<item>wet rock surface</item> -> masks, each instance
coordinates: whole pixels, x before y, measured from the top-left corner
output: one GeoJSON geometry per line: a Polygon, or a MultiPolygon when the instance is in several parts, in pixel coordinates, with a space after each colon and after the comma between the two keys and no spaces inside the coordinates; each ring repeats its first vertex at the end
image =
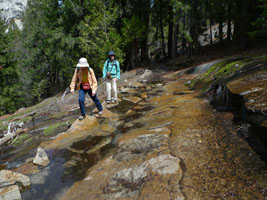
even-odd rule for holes
{"type": "Polygon", "coordinates": [[[21,199],[21,195],[19,189],[20,188],[16,185],[12,185],[14,186],[9,186],[4,188],[0,188],[0,199],[5,200],[19,200],[21,199]]]}
{"type": "Polygon", "coordinates": [[[16,184],[20,184],[24,187],[29,187],[31,183],[29,177],[25,176],[25,175],[7,170],[1,170],[0,173],[0,199],[7,200],[17,200],[21,199],[20,189],[19,189],[18,185],[14,185],[16,184]]]}
{"type": "MultiPolygon", "coordinates": [[[[182,199],[230,199],[266,199],[267,171],[265,164],[240,135],[245,133],[254,127],[250,125],[240,126],[239,133],[233,123],[234,115],[230,112],[217,112],[209,105],[209,101],[200,97],[201,93],[196,90],[189,90],[184,84],[193,78],[192,76],[181,71],[171,72],[139,70],[130,72],[127,77],[127,81],[121,81],[120,87],[125,90],[119,94],[120,102],[111,106],[103,104],[106,109],[104,116],[98,116],[97,110],[91,112],[92,116],[88,116],[84,121],[74,121],[69,129],[57,135],[53,135],[40,144],[47,153],[50,163],[47,167],[41,167],[27,171],[24,167],[30,166],[32,162],[28,162],[15,169],[28,174],[32,183],[31,188],[22,193],[23,199],[148,199],[182,199]],[[138,87],[132,87],[137,81],[143,85],[138,87]]],[[[59,113],[52,116],[64,116],[65,120],[69,117],[78,116],[79,112],[74,110],[64,114],[59,113]]],[[[257,91],[251,88],[248,92],[242,93],[244,97],[257,91]]],[[[22,163],[35,155],[30,154],[22,159],[22,163]]],[[[93,110],[95,108],[88,104],[87,109],[93,110]]]]}
{"type": "Polygon", "coordinates": [[[2,187],[10,185],[14,185],[16,183],[20,183],[25,187],[31,186],[30,185],[30,179],[26,176],[22,174],[14,172],[7,170],[1,170],[0,173],[0,187],[2,187]]]}

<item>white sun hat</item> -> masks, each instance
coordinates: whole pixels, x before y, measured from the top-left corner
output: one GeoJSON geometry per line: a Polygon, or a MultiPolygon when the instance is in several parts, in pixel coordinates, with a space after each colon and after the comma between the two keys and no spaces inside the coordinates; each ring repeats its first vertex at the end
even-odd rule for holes
{"type": "Polygon", "coordinates": [[[89,67],[89,65],[86,58],[80,58],[79,60],[79,64],[78,62],[77,67],[89,67]]]}

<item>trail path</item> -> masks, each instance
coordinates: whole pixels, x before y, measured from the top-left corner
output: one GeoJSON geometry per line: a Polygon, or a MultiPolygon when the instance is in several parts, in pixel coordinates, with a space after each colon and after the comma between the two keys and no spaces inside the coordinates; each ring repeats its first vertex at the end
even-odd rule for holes
{"type": "Polygon", "coordinates": [[[107,157],[88,170],[85,179],[74,184],[61,199],[162,199],[186,199],[190,200],[197,199],[267,199],[267,170],[266,166],[244,140],[237,135],[233,128],[231,113],[216,113],[210,106],[207,100],[200,97],[200,93],[188,90],[183,84],[192,77],[188,75],[179,75],[180,71],[165,73],[163,77],[164,85],[157,84],[151,91],[147,91],[149,97],[144,105],[149,104],[153,109],[142,113],[142,116],[134,118],[130,121],[131,129],[119,137],[117,150],[111,155],[107,157]]]}

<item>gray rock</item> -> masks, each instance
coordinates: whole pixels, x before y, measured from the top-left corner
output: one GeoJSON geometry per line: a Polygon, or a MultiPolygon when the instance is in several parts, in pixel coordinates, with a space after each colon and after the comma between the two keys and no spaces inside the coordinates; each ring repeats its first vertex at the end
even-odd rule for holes
{"type": "Polygon", "coordinates": [[[26,176],[22,174],[14,172],[7,170],[1,170],[0,173],[0,187],[9,186],[9,185],[13,185],[19,182],[20,183],[25,187],[30,186],[30,181],[29,177],[26,176]]]}
{"type": "Polygon", "coordinates": [[[121,190],[124,188],[132,190],[137,190],[141,187],[144,182],[145,177],[147,176],[146,167],[147,166],[143,165],[141,166],[122,170],[115,174],[109,183],[109,188],[111,192],[115,192],[116,191],[121,190]]]}
{"type": "Polygon", "coordinates": [[[115,159],[119,161],[124,160],[128,160],[137,155],[140,156],[145,155],[149,152],[151,152],[159,148],[160,146],[168,143],[168,136],[159,134],[145,134],[131,140],[126,143],[124,143],[120,144],[121,148],[120,149],[114,156],[115,159]]]}
{"type": "Polygon", "coordinates": [[[0,200],[21,200],[21,195],[19,189],[20,188],[16,185],[12,185],[14,186],[3,187],[5,188],[0,188],[0,200]]]}
{"type": "MultiPolygon", "coordinates": [[[[136,167],[124,169],[116,173],[107,184],[108,193],[116,193],[118,197],[130,197],[136,194],[134,191],[139,191],[142,187],[142,186],[149,178],[153,176],[150,171],[155,172],[163,176],[178,173],[180,178],[182,177],[182,171],[179,166],[179,158],[175,157],[171,155],[167,154],[168,155],[161,155],[155,158],[149,160],[136,167]]],[[[180,195],[181,199],[184,196],[180,195]]]]}
{"type": "Polygon", "coordinates": [[[147,163],[152,170],[152,171],[157,173],[161,175],[173,174],[175,174],[179,169],[181,174],[182,172],[179,165],[180,161],[180,159],[171,155],[167,154],[165,155],[161,155],[155,158],[153,158],[144,163],[143,165],[147,165],[147,163]]]}
{"type": "Polygon", "coordinates": [[[153,73],[151,70],[146,69],[142,75],[141,74],[140,78],[143,79],[149,76],[153,73]]]}
{"type": "Polygon", "coordinates": [[[38,146],[36,157],[34,158],[33,163],[39,165],[43,166],[47,166],[49,163],[50,162],[48,157],[44,149],[43,149],[39,147],[38,146]]]}
{"type": "Polygon", "coordinates": [[[17,24],[18,28],[22,29],[22,25],[21,20],[22,14],[25,10],[28,2],[28,0],[4,0],[0,1],[0,17],[7,23],[9,23],[13,18],[16,24],[17,24]]]}

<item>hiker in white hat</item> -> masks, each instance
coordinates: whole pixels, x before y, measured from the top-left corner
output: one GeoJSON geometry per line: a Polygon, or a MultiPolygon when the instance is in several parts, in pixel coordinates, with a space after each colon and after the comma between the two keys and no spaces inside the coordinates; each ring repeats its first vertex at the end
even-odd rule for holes
{"type": "Polygon", "coordinates": [[[84,103],[85,99],[85,94],[88,93],[91,98],[94,102],[98,110],[100,115],[102,114],[103,108],[101,103],[97,97],[96,91],[97,89],[97,81],[93,70],[89,65],[86,58],[80,58],[75,71],[70,85],[70,89],[73,94],[75,89],[76,88],[79,92],[79,102],[81,114],[82,115],[78,118],[81,120],[85,118],[85,107],[84,103]]]}

